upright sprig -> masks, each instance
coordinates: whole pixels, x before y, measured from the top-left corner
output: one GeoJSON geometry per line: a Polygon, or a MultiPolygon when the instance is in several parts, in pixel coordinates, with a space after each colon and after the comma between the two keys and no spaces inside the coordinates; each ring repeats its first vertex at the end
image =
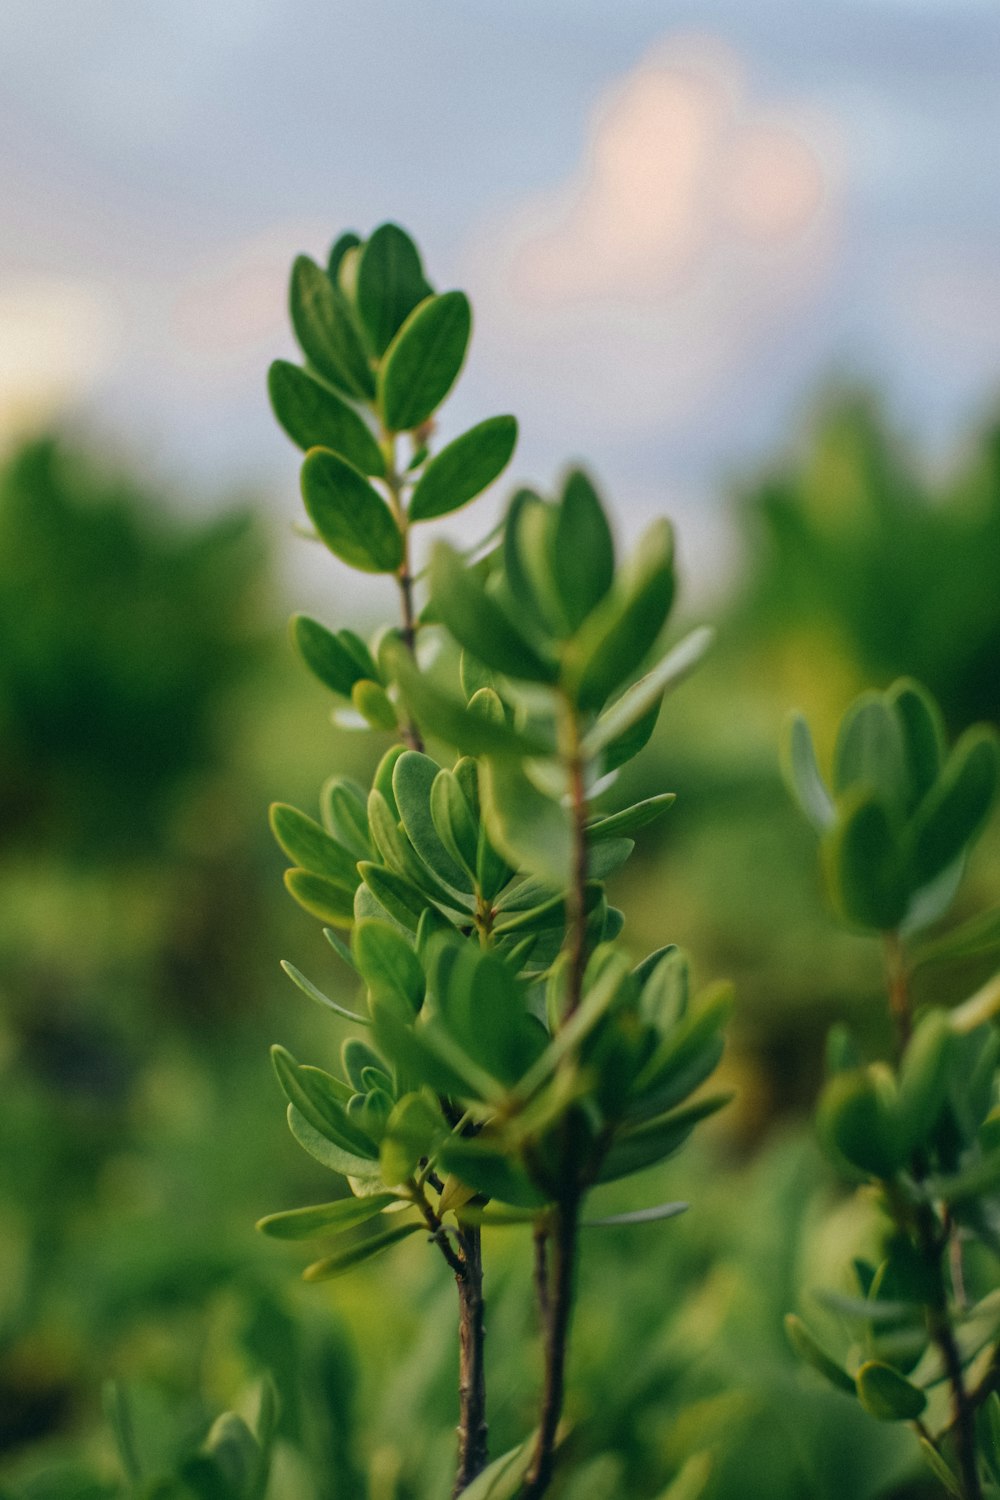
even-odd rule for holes
{"type": "MultiPolygon", "coordinates": [[[[459,1299],[459,1457],[454,1492],[476,1500],[542,1496],[552,1477],[562,1407],[579,1235],[587,1192],[669,1157],[724,1097],[690,1098],[717,1066],[729,996],[722,986],[691,997],[686,960],[669,943],[635,965],[618,941],[625,917],[608,903],[604,882],[633,852],[633,835],[671,806],[668,792],[612,813],[596,811],[595,797],[649,740],[664,696],[699,661],[710,635],[698,630],[645,671],[667,621],[675,590],[672,532],[658,522],[622,567],[599,496],[583,472],[571,472],[553,502],[525,490],[515,495],[499,533],[468,555],[437,545],[421,602],[411,562],[412,527],[451,513],[483,491],[509,463],[517,433],[513,417],[489,418],[433,454],[434,415],[462,369],[472,321],[463,293],[432,293],[413,244],[400,228],[385,224],[363,244],[352,234],[336,242],[328,271],[301,257],[292,273],[291,318],[308,365],[274,364],[269,385],[278,419],[303,449],[302,495],[317,535],[340,560],[363,571],[396,576],[401,620],[371,640],[297,616],[292,636],[311,671],[367,725],[392,737],[368,789],[337,775],[322,788],[319,821],[283,803],[272,809],[272,829],[293,863],[285,883],[302,906],[326,924],[325,934],[364,992],[356,1007],[343,1005],[288,963],[285,972],[307,995],[364,1032],[343,1042],[340,1075],[299,1063],[280,1046],[272,1051],[293,1134],[306,1151],[347,1181],[350,1197],[269,1216],[260,1227],[279,1238],[333,1235],[330,1252],[305,1270],[310,1281],[336,1275],[413,1234],[424,1233],[455,1275],[459,1299]],[[481,1226],[531,1225],[545,1361],[537,1433],[488,1467],[481,1226]],[[441,660],[425,671],[424,638],[441,660]]],[[[641,1222],[675,1215],[686,1205],[667,1203],[624,1216],[641,1222]]]]}
{"type": "Polygon", "coordinates": [[[786,744],[785,770],[796,800],[820,833],[822,860],[832,907],[847,924],[879,936],[885,953],[886,1001],[895,1037],[892,1060],[865,1064],[846,1029],[835,1027],[828,1046],[829,1079],[819,1103],[818,1127],[830,1154],[848,1175],[875,1185],[884,1218],[883,1257],[878,1265],[856,1259],[857,1297],[824,1296],[855,1336],[846,1364],[833,1359],[794,1314],[788,1318],[789,1337],[799,1354],[879,1419],[913,1423],[926,1460],[949,1494],[967,1500],[1000,1494],[1000,1396],[1000,1290],[996,1289],[1000,1240],[1000,1095],[998,1091],[1000,975],[955,1009],[914,1005],[911,978],[919,968],[1000,949],[1000,911],[934,936],[926,930],[942,919],[957,893],[971,846],[986,821],[1000,781],[1000,741],[986,725],[969,729],[948,753],[939,708],[919,684],[902,679],[883,694],[866,692],[847,712],[837,740],[830,787],[821,776],[805,720],[793,719],[786,744]],[[988,1252],[969,1261],[970,1244],[988,1252]]]}

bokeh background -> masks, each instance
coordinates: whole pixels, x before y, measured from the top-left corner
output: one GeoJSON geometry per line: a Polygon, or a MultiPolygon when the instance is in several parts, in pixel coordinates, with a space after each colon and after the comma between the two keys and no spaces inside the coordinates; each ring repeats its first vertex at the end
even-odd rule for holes
{"type": "MultiPolygon", "coordinates": [[[[274,797],[308,807],[331,768],[369,769],[372,745],[333,730],[324,694],[293,661],[283,624],[292,607],[376,622],[391,600],[297,537],[297,457],[266,410],[265,365],[291,350],[284,291],[291,257],[394,216],[418,237],[436,284],[465,286],[477,311],[469,370],[445,415],[446,436],[495,411],[516,411],[523,433],[512,476],[547,485],[569,458],[585,458],[615,506],[623,539],[664,511],[677,521],[686,582],[681,615],[718,625],[715,655],[664,712],[656,739],[615,795],[674,787],[681,800],[617,882],[635,950],[679,940],[703,977],[731,976],[740,997],[727,1068],[739,1099],[703,1145],[646,1183],[650,1201],[689,1195],[696,1207],[679,1222],[596,1234],[586,1248],[570,1411],[575,1465],[566,1500],[659,1499],[693,1454],[714,1453],[707,1500],[922,1495],[909,1447],[792,1367],[780,1322],[818,1280],[837,1281],[859,1227],[807,1126],[827,1025],[849,1016],[878,1048],[879,956],[827,917],[811,845],[780,787],[776,746],[787,709],[806,708],[823,743],[856,690],[912,672],[940,697],[952,732],[1000,712],[1000,16],[991,0],[758,0],[758,4],[495,0],[359,3],[6,0],[0,30],[0,1487],[5,1500],[100,1500],[126,1493],[100,1402],[105,1379],[125,1382],[150,1475],[169,1474],[223,1407],[252,1410],[256,1381],[271,1370],[283,1402],[275,1500],[433,1500],[447,1492],[452,1440],[452,1289],[418,1246],[330,1288],[299,1288],[295,1254],[254,1237],[257,1216],[325,1193],[323,1175],[288,1140],[265,1049],[277,1038],[321,1061],[341,1040],[279,973],[281,956],[323,972],[323,941],[284,895],[263,812],[274,797]]],[[[491,1367],[497,1452],[530,1422],[536,1354],[519,1235],[490,1244],[491,1367]]],[[[1000,832],[994,825],[972,864],[963,910],[996,901],[1000,832]]],[[[449,528],[485,532],[509,483],[449,528]]],[[[973,964],[945,979],[957,994],[983,976],[973,964]]]]}

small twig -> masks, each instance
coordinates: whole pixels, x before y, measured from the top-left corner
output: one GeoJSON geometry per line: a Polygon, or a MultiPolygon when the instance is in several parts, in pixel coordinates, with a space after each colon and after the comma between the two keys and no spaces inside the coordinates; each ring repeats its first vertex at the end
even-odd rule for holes
{"type": "Polygon", "coordinates": [[[485,1304],[483,1296],[483,1275],[480,1230],[470,1226],[461,1230],[460,1239],[463,1249],[464,1275],[458,1279],[459,1307],[459,1379],[460,1413],[458,1429],[458,1466],[453,1492],[456,1498],[485,1467],[488,1460],[488,1435],[485,1366],[485,1304]]]}
{"type": "Polygon", "coordinates": [[[535,1224],[534,1235],[534,1279],[539,1318],[543,1339],[548,1337],[551,1318],[551,1305],[549,1285],[548,1252],[549,1227],[547,1221],[535,1224]]]}
{"type": "Polygon", "coordinates": [[[460,1284],[467,1272],[464,1259],[456,1253],[449,1239],[447,1230],[423,1192],[422,1187],[414,1181],[412,1185],[414,1202],[420,1211],[428,1228],[432,1242],[437,1245],[460,1284]]]}
{"type": "Polygon", "coordinates": [[[926,1203],[919,1207],[916,1216],[916,1228],[919,1247],[934,1281],[934,1300],[927,1306],[928,1331],[941,1356],[951,1392],[952,1422],[964,1500],[983,1500],[976,1453],[975,1408],[967,1392],[961,1358],[949,1312],[942,1262],[942,1246],[933,1212],[926,1203]]]}
{"type": "Polygon", "coordinates": [[[546,1367],[539,1428],[534,1457],[526,1480],[522,1500],[538,1500],[547,1490],[553,1476],[556,1441],[564,1397],[566,1357],[573,1300],[577,1240],[578,1200],[574,1197],[561,1203],[555,1211],[552,1238],[551,1298],[546,1326],[546,1367]]]}

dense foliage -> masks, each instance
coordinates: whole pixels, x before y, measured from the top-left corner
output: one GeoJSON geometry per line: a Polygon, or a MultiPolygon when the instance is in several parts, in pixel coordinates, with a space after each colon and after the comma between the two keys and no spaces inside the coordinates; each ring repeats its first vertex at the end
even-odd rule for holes
{"type": "MultiPolygon", "coordinates": [[[[295,1286],[295,1251],[260,1238],[248,1226],[268,1209],[291,1209],[328,1196],[329,1173],[276,1132],[262,1033],[337,1070],[331,1016],[297,996],[272,961],[281,951],[315,978],[331,955],[318,924],[284,899],[258,808],[270,797],[307,805],[331,763],[359,782],[371,775],[362,736],[320,726],[325,690],[291,667],[240,544],[217,552],[201,583],[165,587],[152,636],[142,597],[164,551],[198,556],[204,528],[158,516],[163,501],[63,439],[58,445],[63,521],[42,535],[48,499],[38,448],[13,456],[0,471],[0,593],[30,641],[31,604],[54,567],[66,567],[45,630],[52,704],[71,700],[84,632],[94,636],[115,593],[118,615],[102,637],[102,694],[122,733],[84,741],[63,731],[40,745],[37,710],[11,688],[0,656],[0,1492],[14,1500],[181,1493],[206,1480],[200,1453],[220,1411],[237,1409],[253,1436],[266,1375],[278,1393],[269,1500],[418,1500],[447,1493],[454,1474],[455,1293],[438,1254],[411,1243],[327,1286],[295,1286]],[[160,737],[160,791],[119,817],[143,702],[129,685],[169,652],[194,674],[218,663],[192,748],[181,733],[160,737]],[[121,1383],[108,1412],[125,1413],[140,1478],[133,1482],[112,1443],[99,1388],[109,1375],[121,1383]],[[101,512],[112,507],[134,539],[124,554],[108,540],[101,512]],[[237,654],[210,646],[201,622],[226,620],[237,654]]],[[[870,1354],[913,1378],[902,1339],[875,1355],[855,1308],[847,1315],[811,1289],[858,1301],[856,1261],[886,1261],[888,1223],[866,1191],[845,1193],[815,1147],[802,1113],[813,1102],[832,1021],[848,1020],[861,1061],[896,1054],[877,941],[829,920],[813,876],[809,831],[793,810],[778,776],[776,747],[788,704],[803,703],[822,746],[851,698],[871,680],[887,686],[903,670],[928,683],[956,739],[977,718],[998,719],[996,637],[989,624],[988,549],[966,541],[1000,525],[992,429],[969,444],[959,465],[931,479],[869,402],[826,404],[785,463],[785,502],[802,526],[820,509],[836,525],[838,494],[868,514],[880,493],[890,498],[893,529],[882,529],[873,603],[861,587],[836,586],[831,559],[807,587],[792,550],[775,551],[755,518],[742,571],[751,586],[718,606],[719,645],[641,756],[623,768],[614,796],[633,803],[673,787],[677,806],[642,832],[629,863],[608,879],[631,947],[656,946],[665,914],[704,974],[726,973],[738,994],[722,1085],[737,1099],[663,1167],[601,1190],[606,1218],[644,1202],[691,1200],[676,1223],[612,1226],[586,1233],[581,1259],[561,1481],[566,1500],[692,1495],[706,1500],[896,1500],[942,1495],[903,1422],[875,1422],[858,1401],[799,1369],[782,1333],[782,1316],[795,1308],[824,1350],[854,1374],[870,1354]],[[934,531],[933,610],[948,614],[932,640],[915,598],[884,632],[878,605],[892,559],[909,551],[908,537],[934,531]],[[883,471],[867,461],[873,444],[893,458],[883,471]]],[[[487,1227],[491,1427],[497,1453],[521,1441],[533,1422],[540,1351],[523,1288],[532,1273],[525,1231],[487,1227]]],[[[976,939],[919,964],[910,951],[908,986],[912,1007],[952,1008],[990,980],[1000,939],[985,918],[976,939]]],[[[1000,862],[997,819],[988,822],[955,899],[956,924],[995,904],[1000,862]]],[[[963,1242],[969,1303],[995,1284],[995,1262],[988,1246],[963,1242]]],[[[186,672],[166,678],[158,722],[190,724],[186,672]]],[[[762,516],[772,482],[741,485],[740,520],[762,516]]],[[[326,991],[350,1009],[360,986],[347,969],[328,970],[326,991]]],[[[433,669],[459,701],[452,660],[433,669]]],[[[224,1422],[209,1442],[218,1450],[234,1424],[224,1422]]],[[[934,1426],[941,1400],[936,1388],[927,1420],[934,1426]]]]}

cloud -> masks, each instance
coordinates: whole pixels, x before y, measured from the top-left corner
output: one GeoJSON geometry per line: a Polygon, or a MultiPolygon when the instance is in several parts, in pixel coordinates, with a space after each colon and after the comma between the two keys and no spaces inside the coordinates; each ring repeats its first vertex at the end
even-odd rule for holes
{"type": "Polygon", "coordinates": [[[582,161],[566,184],[522,204],[481,230],[471,251],[470,281],[487,289],[484,322],[496,363],[510,362],[556,408],[570,408],[622,431],[689,420],[724,379],[753,356],[821,286],[831,258],[838,215],[838,186],[831,126],[795,104],[757,97],[735,52],[706,38],[682,38],[661,44],[606,94],[594,112],[582,161]]]}
{"type": "Polygon", "coordinates": [[[0,442],[4,443],[47,422],[91,393],[105,375],[115,351],[119,315],[112,299],[103,288],[71,278],[9,275],[0,296],[0,442]]]}

